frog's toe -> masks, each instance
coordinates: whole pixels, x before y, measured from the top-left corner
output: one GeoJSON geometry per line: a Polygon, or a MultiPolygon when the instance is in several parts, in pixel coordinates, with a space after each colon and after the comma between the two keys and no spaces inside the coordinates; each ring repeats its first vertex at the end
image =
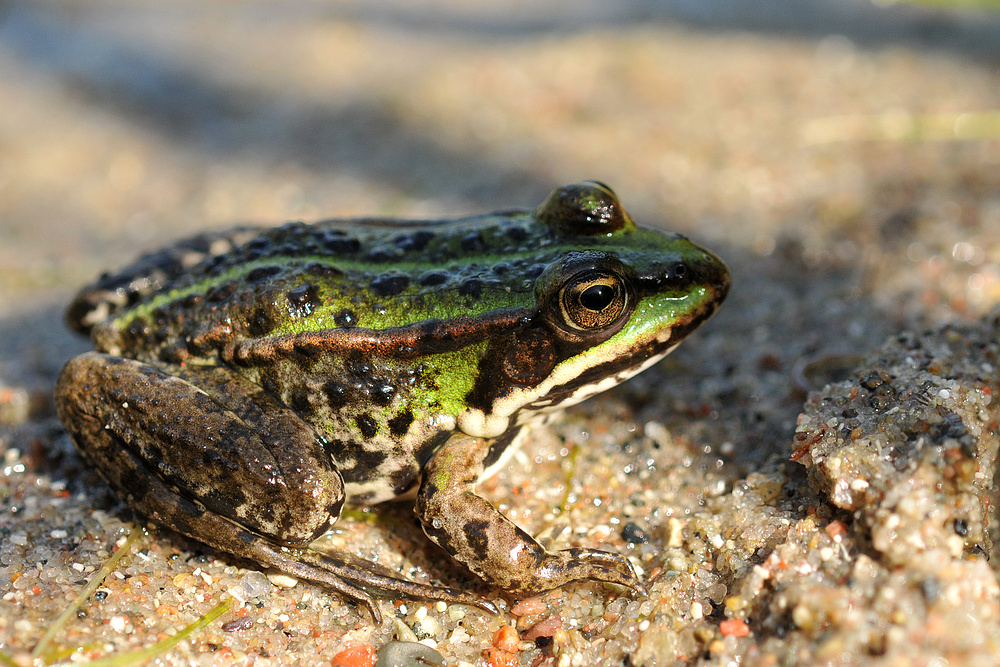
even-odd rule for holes
{"type": "Polygon", "coordinates": [[[390,570],[376,563],[359,558],[343,551],[326,549],[322,552],[312,549],[295,549],[295,563],[282,563],[278,568],[308,580],[323,584],[332,576],[340,580],[345,580],[367,592],[386,593],[416,599],[440,600],[451,603],[474,606],[494,614],[499,613],[497,608],[490,602],[474,594],[449,588],[419,583],[401,578],[390,570]],[[302,571],[301,576],[294,570],[302,571]]]}
{"type": "Polygon", "coordinates": [[[636,575],[633,568],[626,558],[618,554],[590,548],[573,548],[560,552],[568,554],[572,563],[580,563],[597,569],[608,576],[604,577],[592,577],[598,580],[625,586],[643,595],[647,594],[645,587],[636,575]]]}
{"type": "Polygon", "coordinates": [[[596,581],[620,585],[645,595],[646,589],[637,577],[628,561],[620,555],[588,548],[575,548],[554,552],[546,552],[541,557],[536,567],[513,575],[506,586],[511,593],[534,593],[559,587],[575,581],[596,581]]]}

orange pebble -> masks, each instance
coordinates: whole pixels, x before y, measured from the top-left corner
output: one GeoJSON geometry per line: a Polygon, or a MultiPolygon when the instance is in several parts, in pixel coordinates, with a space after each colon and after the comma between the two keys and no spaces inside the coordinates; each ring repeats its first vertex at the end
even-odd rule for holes
{"type": "Polygon", "coordinates": [[[728,619],[720,622],[719,627],[720,633],[724,636],[746,637],[750,634],[750,629],[744,621],[737,619],[728,619]]]}
{"type": "Polygon", "coordinates": [[[826,526],[825,531],[829,537],[834,538],[840,537],[848,533],[848,528],[845,523],[839,520],[833,520],[826,526]]]}
{"type": "Polygon", "coordinates": [[[495,648],[491,648],[485,651],[483,655],[489,667],[518,667],[519,659],[517,654],[504,651],[495,648]]]}
{"type": "Polygon", "coordinates": [[[334,656],[331,661],[331,667],[374,667],[377,657],[375,647],[371,645],[360,645],[343,650],[334,656]]]}
{"type": "Polygon", "coordinates": [[[493,640],[493,644],[497,649],[511,653],[517,653],[520,638],[515,628],[510,625],[503,625],[495,634],[493,640]]]}
{"type": "Polygon", "coordinates": [[[537,597],[533,597],[522,600],[513,606],[510,611],[511,615],[521,616],[540,613],[546,610],[546,605],[537,597]]]}

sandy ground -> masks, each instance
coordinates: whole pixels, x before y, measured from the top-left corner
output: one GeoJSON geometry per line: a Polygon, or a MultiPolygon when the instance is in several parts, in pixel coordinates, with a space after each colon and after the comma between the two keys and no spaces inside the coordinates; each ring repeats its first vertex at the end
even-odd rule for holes
{"type": "MultiPolygon", "coordinates": [[[[996,391],[1000,391],[996,323],[985,315],[1000,298],[1000,18],[845,2],[764,3],[752,14],[736,3],[525,3],[113,2],[0,2],[0,638],[0,649],[21,665],[46,629],[134,524],[132,515],[83,463],[54,417],[49,393],[61,363],[88,346],[63,328],[62,309],[77,287],[142,252],[202,229],[344,215],[455,215],[539,203],[553,186],[592,177],[610,183],[642,224],[686,233],[726,258],[734,273],[734,290],[720,314],[663,363],[627,384],[568,412],[559,423],[534,435],[512,467],[480,487],[501,510],[552,547],[599,546],[626,554],[648,581],[649,597],[633,597],[600,585],[575,585],[523,603],[487,589],[424,540],[405,506],[345,517],[329,539],[415,579],[467,587],[501,606],[501,615],[419,602],[382,603],[386,624],[376,627],[366,611],[311,585],[269,588],[160,656],[165,664],[328,664],[343,649],[416,638],[440,651],[448,665],[883,664],[993,664],[1000,647],[1000,594],[996,582],[996,391]],[[503,625],[517,627],[520,643],[495,638],[503,625]]],[[[212,607],[253,568],[160,529],[147,536],[54,641],[73,660],[125,653],[169,637],[212,607]]]]}

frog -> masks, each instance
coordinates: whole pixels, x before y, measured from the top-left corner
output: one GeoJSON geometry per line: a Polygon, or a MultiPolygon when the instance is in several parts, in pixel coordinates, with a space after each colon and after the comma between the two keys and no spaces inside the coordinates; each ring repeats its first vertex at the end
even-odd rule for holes
{"type": "Polygon", "coordinates": [[[589,181],[558,187],[537,207],[439,220],[376,218],[333,219],[202,233],[146,255],[82,289],[66,310],[70,328],[89,336],[95,349],[71,358],[59,373],[54,392],[58,415],[83,457],[139,516],[231,555],[324,587],[363,605],[381,622],[377,598],[395,596],[473,605],[496,612],[495,604],[466,589],[412,581],[382,565],[318,542],[334,526],[344,507],[365,507],[396,499],[409,499],[425,536],[487,584],[512,596],[525,597],[574,582],[594,581],[644,594],[645,588],[627,557],[587,546],[548,550],[476,492],[476,483],[502,469],[533,426],[657,363],[718,309],[730,289],[731,275],[722,259],[682,235],[639,227],[608,185],[589,181]]]}

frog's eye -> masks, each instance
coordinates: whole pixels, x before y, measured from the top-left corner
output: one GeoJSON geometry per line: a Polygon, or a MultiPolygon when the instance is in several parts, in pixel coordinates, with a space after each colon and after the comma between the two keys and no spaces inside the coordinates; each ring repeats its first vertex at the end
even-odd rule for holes
{"type": "Polygon", "coordinates": [[[591,330],[606,327],[616,322],[627,306],[627,291],[620,276],[593,270],[589,270],[576,275],[562,288],[560,302],[563,318],[567,325],[578,330],[591,330]]]}

